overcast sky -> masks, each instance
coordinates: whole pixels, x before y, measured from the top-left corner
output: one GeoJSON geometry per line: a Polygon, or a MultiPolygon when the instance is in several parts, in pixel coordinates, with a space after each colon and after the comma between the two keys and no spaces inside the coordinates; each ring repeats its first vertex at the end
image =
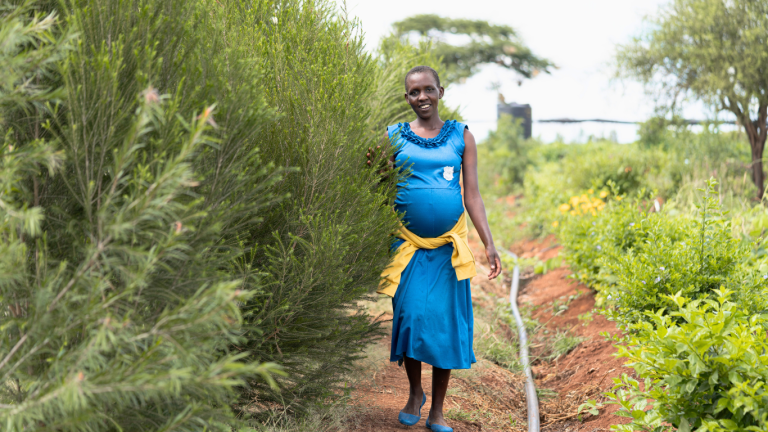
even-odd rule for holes
{"type": "MultiPolygon", "coordinates": [[[[392,23],[416,14],[433,13],[448,17],[486,20],[492,23],[511,25],[534,53],[555,63],[559,68],[550,75],[543,74],[518,86],[516,76],[511,72],[495,65],[488,65],[465,83],[453,85],[447,89],[446,100],[451,104],[461,106],[462,114],[477,138],[482,139],[495,127],[497,94],[489,88],[494,80],[502,83],[501,91],[507,101],[531,104],[534,119],[568,118],[600,118],[634,121],[642,121],[652,115],[654,104],[644,93],[640,84],[610,80],[614,69],[612,61],[617,45],[628,42],[648,25],[642,18],[654,14],[667,0],[362,0],[346,0],[348,11],[361,20],[367,44],[373,50],[381,37],[390,32],[392,23]]],[[[551,142],[559,133],[567,142],[585,140],[590,135],[609,137],[614,131],[620,142],[630,142],[636,140],[636,126],[587,123],[569,125],[533,123],[533,134],[551,142]]],[[[701,107],[691,106],[683,112],[688,118],[701,118],[707,116],[701,107]]],[[[341,5],[345,0],[335,0],[341,5]]]]}

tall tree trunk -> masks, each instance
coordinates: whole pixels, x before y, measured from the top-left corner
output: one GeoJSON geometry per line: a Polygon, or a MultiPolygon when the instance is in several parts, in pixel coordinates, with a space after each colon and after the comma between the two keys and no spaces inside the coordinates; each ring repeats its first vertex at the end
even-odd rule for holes
{"type": "Polygon", "coordinates": [[[750,137],[750,143],[752,151],[752,161],[751,165],[752,171],[752,179],[757,189],[756,199],[761,200],[764,193],[764,172],[762,159],[765,141],[764,137],[761,142],[758,136],[754,139],[750,137]]]}
{"type": "Polygon", "coordinates": [[[766,123],[768,119],[768,104],[759,104],[757,120],[753,121],[749,118],[749,113],[745,111],[737,114],[743,124],[750,142],[752,160],[751,163],[751,169],[752,179],[757,189],[756,200],[762,200],[765,189],[764,181],[765,177],[763,166],[763,155],[768,129],[766,123]]]}

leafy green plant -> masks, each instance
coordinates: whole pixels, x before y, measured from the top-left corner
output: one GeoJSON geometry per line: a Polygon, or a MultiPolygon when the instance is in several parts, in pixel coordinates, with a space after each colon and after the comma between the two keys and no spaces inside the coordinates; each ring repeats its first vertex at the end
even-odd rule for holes
{"type": "Polygon", "coordinates": [[[649,215],[638,209],[639,205],[648,194],[642,191],[632,199],[610,200],[605,207],[593,216],[589,214],[573,217],[567,214],[563,218],[558,232],[561,243],[564,247],[563,256],[580,281],[600,291],[604,291],[616,284],[616,277],[606,268],[604,260],[607,257],[623,256],[637,244],[641,243],[646,237],[645,231],[639,229],[643,221],[649,219],[657,219],[659,215],[649,215]]]}
{"type": "Polygon", "coordinates": [[[582,296],[584,291],[579,291],[575,294],[570,295],[567,297],[564,296],[554,300],[552,303],[552,314],[555,316],[559,315],[568,310],[571,302],[577,299],[582,296]]]}
{"type": "Polygon", "coordinates": [[[534,264],[534,274],[545,274],[549,272],[562,266],[562,259],[560,256],[556,256],[543,261],[539,260],[534,264]]]}
{"type": "Polygon", "coordinates": [[[591,399],[586,402],[582,403],[577,409],[578,414],[577,419],[582,422],[582,413],[586,412],[594,416],[599,415],[599,410],[605,406],[601,403],[597,403],[594,399],[591,399]]]}
{"type": "Polygon", "coordinates": [[[582,326],[587,326],[593,321],[594,317],[594,312],[590,311],[578,315],[577,318],[582,324],[582,326]]]}
{"type": "Polygon", "coordinates": [[[768,356],[768,344],[764,336],[768,330],[768,317],[764,314],[750,314],[742,307],[732,301],[733,292],[727,289],[715,289],[713,298],[692,300],[678,293],[665,298],[671,303],[670,311],[645,312],[646,319],[630,326],[631,331],[627,346],[620,346],[617,355],[627,360],[643,384],[625,374],[615,380],[613,391],[606,394],[621,410],[617,413],[632,418],[631,424],[612,426],[613,430],[626,431],[640,430],[660,432],[673,425],[679,431],[764,431],[768,426],[768,356]]]}
{"type": "Polygon", "coordinates": [[[738,287],[738,300],[747,310],[758,311],[765,306],[765,300],[761,298],[765,285],[764,280],[753,271],[747,271],[743,264],[750,256],[750,248],[733,238],[729,220],[721,209],[717,198],[716,181],[711,179],[696,218],[657,216],[642,220],[637,228],[645,239],[624,254],[614,253],[604,259],[608,272],[616,277],[616,288],[612,292],[612,302],[616,307],[607,312],[608,317],[624,324],[644,319],[644,312],[671,306],[667,296],[680,292],[685,296],[698,299],[710,296],[713,290],[723,286],[734,290],[738,287]]]}

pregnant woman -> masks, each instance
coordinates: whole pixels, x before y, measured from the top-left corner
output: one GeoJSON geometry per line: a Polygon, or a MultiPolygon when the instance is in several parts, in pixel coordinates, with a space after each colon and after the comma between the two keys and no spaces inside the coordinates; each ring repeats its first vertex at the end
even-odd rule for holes
{"type": "MultiPolygon", "coordinates": [[[[484,206],[478,187],[476,142],[466,125],[452,120],[442,122],[438,112],[439,102],[444,93],[437,72],[428,66],[419,66],[410,70],[405,77],[405,98],[417,116],[416,121],[389,126],[386,137],[395,147],[393,162],[396,169],[407,170],[408,175],[399,185],[394,208],[403,215],[403,224],[394,247],[397,251],[392,265],[384,271],[380,292],[393,297],[394,316],[390,360],[404,365],[410,385],[409,400],[398,416],[400,423],[410,426],[420,422],[422,407],[427,399],[421,384],[422,361],[433,366],[431,407],[425,425],[435,432],[451,432],[443,415],[443,405],[452,369],[468,369],[476,361],[473,350],[473,317],[469,279],[475,275],[474,257],[467,244],[466,209],[484,245],[492,280],[501,273],[501,265],[488,224],[484,206]],[[463,201],[460,182],[463,172],[463,201]]],[[[369,166],[375,156],[372,150],[369,154],[369,166]]]]}

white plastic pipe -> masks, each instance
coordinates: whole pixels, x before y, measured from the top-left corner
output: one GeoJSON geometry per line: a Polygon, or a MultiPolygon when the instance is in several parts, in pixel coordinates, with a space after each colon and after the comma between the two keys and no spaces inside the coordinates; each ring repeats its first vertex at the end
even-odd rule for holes
{"type": "Polygon", "coordinates": [[[528,428],[529,432],[539,432],[540,426],[539,405],[529,359],[527,333],[519,311],[517,302],[519,283],[519,267],[517,263],[517,257],[513,252],[504,251],[515,259],[516,263],[514,268],[510,291],[510,306],[518,328],[520,353],[520,361],[523,367],[526,378],[526,382],[525,386],[527,406],[528,428]]]}

